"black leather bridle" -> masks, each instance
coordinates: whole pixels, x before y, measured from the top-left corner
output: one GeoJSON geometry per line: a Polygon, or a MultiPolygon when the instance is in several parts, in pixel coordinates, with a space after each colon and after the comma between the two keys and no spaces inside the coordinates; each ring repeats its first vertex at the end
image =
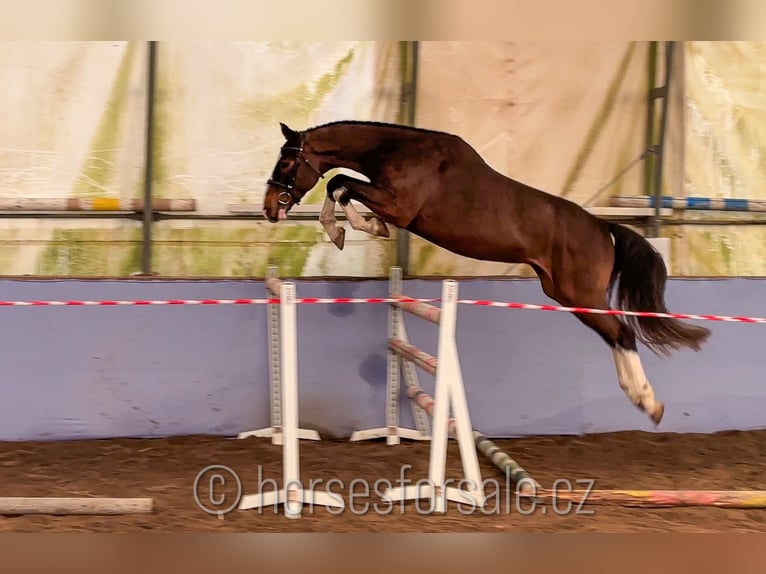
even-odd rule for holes
{"type": "MultiPolygon", "coordinates": [[[[301,198],[294,193],[295,184],[301,164],[304,163],[322,179],[325,177],[317,168],[313,166],[303,154],[304,149],[303,144],[302,140],[300,147],[290,146],[286,146],[282,148],[282,152],[289,150],[297,152],[297,160],[291,171],[287,176],[287,182],[280,182],[270,177],[266,184],[284,188],[284,191],[280,192],[277,200],[279,205],[299,204],[301,198]]],[[[282,159],[281,153],[278,162],[282,159]]]]}

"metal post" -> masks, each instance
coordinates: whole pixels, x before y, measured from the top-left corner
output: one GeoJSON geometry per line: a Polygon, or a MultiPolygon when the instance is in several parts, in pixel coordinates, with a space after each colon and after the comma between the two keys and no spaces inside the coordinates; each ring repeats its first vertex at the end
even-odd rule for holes
{"type": "Polygon", "coordinates": [[[153,163],[154,111],[157,53],[157,41],[148,41],[148,50],[147,91],[146,97],[147,101],[146,124],[145,159],[144,200],[142,222],[143,226],[142,245],[142,262],[141,275],[152,275],[152,240],[153,214],[152,198],[153,194],[153,163]]]}
{"type": "MultiPolygon", "coordinates": [[[[647,112],[645,130],[645,149],[654,150],[655,105],[656,97],[656,77],[658,41],[649,41],[647,91],[647,112]]],[[[644,194],[648,196],[652,194],[652,183],[653,167],[655,162],[653,154],[647,154],[644,163],[644,194]]]]}
{"type": "Polygon", "coordinates": [[[659,237],[661,232],[662,187],[662,183],[664,156],[664,143],[666,130],[669,99],[669,91],[671,78],[674,42],[665,42],[665,74],[663,98],[660,125],[659,140],[657,146],[655,175],[654,182],[654,192],[655,210],[652,222],[652,237],[659,237]]]}
{"type": "MultiPolygon", "coordinates": [[[[414,126],[416,121],[416,103],[419,55],[419,42],[414,41],[401,42],[402,74],[401,96],[399,114],[401,123],[414,126]]],[[[409,274],[410,237],[407,231],[401,229],[397,231],[397,246],[396,265],[401,268],[405,276],[409,274]]]]}

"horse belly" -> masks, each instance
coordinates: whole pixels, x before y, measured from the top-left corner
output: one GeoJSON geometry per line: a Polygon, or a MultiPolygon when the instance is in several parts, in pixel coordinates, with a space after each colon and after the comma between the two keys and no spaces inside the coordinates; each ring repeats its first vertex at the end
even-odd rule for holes
{"type": "Polygon", "coordinates": [[[472,177],[448,178],[440,182],[438,194],[424,206],[408,227],[410,231],[455,254],[479,260],[506,263],[526,263],[537,261],[549,251],[554,212],[553,207],[546,195],[516,183],[501,174],[486,173],[486,166],[482,165],[478,168],[466,168],[464,172],[471,172],[472,177]]]}
{"type": "Polygon", "coordinates": [[[502,227],[490,224],[484,225],[465,222],[458,230],[444,224],[440,227],[436,225],[422,225],[422,222],[415,220],[408,230],[432,243],[457,255],[484,261],[491,261],[507,263],[522,263],[528,260],[528,250],[521,242],[515,230],[508,228],[507,224],[502,227]]]}

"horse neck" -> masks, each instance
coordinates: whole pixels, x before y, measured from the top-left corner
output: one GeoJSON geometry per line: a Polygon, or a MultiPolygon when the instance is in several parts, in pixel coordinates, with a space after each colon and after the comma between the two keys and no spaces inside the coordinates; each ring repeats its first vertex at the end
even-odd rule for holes
{"type": "Polygon", "coordinates": [[[401,135],[391,131],[375,127],[335,127],[324,130],[320,128],[312,135],[320,149],[324,147],[333,150],[328,155],[328,162],[338,167],[345,167],[365,173],[376,167],[384,155],[391,149],[390,142],[401,140],[401,135]]]}

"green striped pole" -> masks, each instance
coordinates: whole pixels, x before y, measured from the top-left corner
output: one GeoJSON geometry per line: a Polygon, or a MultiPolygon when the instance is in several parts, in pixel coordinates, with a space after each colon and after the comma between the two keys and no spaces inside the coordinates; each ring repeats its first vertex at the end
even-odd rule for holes
{"type": "Polygon", "coordinates": [[[520,485],[520,493],[539,491],[540,486],[529,474],[523,467],[493,442],[478,431],[474,431],[474,434],[477,450],[483,454],[499,469],[508,477],[514,485],[520,485]]]}

